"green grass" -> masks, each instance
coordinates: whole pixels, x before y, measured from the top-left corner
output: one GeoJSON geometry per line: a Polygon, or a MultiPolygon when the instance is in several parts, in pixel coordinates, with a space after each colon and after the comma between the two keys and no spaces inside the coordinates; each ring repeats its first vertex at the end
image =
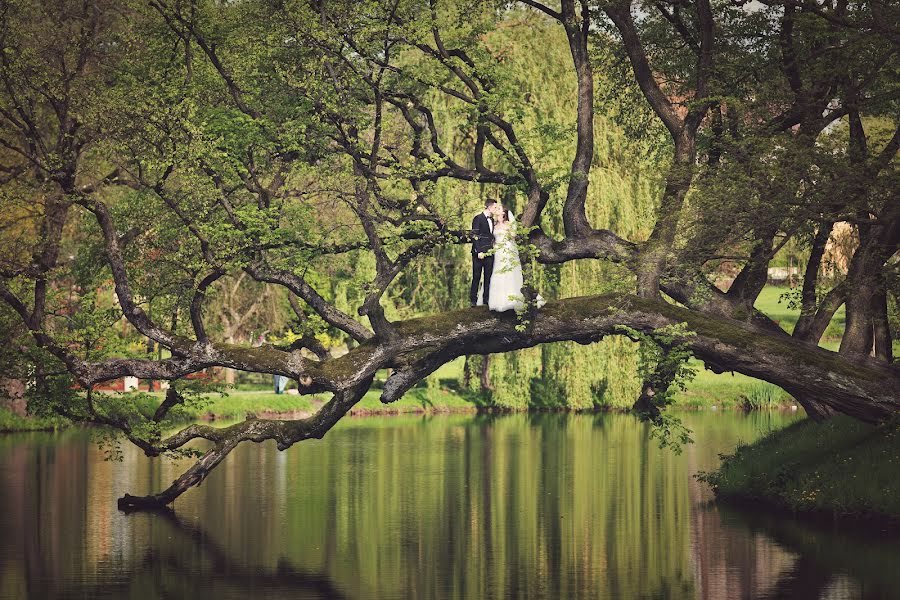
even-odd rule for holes
{"type": "Polygon", "coordinates": [[[821,424],[805,419],[769,435],[750,445],[740,445],[733,455],[725,456],[718,472],[702,474],[701,479],[709,483],[720,499],[764,503],[793,511],[894,519],[900,519],[900,419],[876,428],[845,416],[837,416],[821,424]]]}
{"type": "Polygon", "coordinates": [[[233,391],[224,397],[217,395],[211,396],[207,405],[198,411],[197,416],[212,414],[219,418],[229,418],[244,417],[247,413],[276,412],[280,413],[301,412],[310,412],[313,408],[313,401],[311,397],[287,394],[276,394],[272,391],[233,391]]]}
{"type": "Polygon", "coordinates": [[[475,412],[476,404],[456,392],[443,390],[435,388],[414,388],[397,401],[386,405],[380,402],[380,390],[370,390],[358,404],[351,410],[351,414],[361,415],[368,414],[393,414],[455,412],[475,412]]]}
{"type": "MultiPolygon", "coordinates": [[[[775,321],[788,332],[792,332],[799,317],[800,311],[789,307],[789,299],[782,296],[793,292],[792,288],[780,286],[765,286],[756,301],[754,306],[775,321]]],[[[820,343],[821,347],[831,350],[837,350],[839,343],[845,327],[845,309],[843,304],[835,313],[820,343]]]]}
{"type": "Polygon", "coordinates": [[[698,371],[696,377],[686,385],[687,389],[676,393],[674,397],[675,405],[684,408],[699,408],[713,406],[728,408],[747,407],[748,402],[750,408],[776,408],[794,404],[790,396],[776,386],[739,373],[727,373],[717,374],[703,368],[701,361],[692,360],[692,363],[698,371]]]}
{"type": "MultiPolygon", "coordinates": [[[[302,396],[290,394],[277,395],[272,391],[231,391],[224,397],[217,394],[207,395],[199,406],[185,405],[180,409],[187,420],[198,419],[237,420],[244,419],[248,413],[263,417],[279,414],[296,416],[302,413],[313,413],[331,396],[302,396]]],[[[412,390],[396,402],[386,405],[380,402],[381,389],[369,390],[363,399],[351,410],[351,414],[361,415],[370,414],[394,414],[452,412],[473,412],[476,405],[458,393],[431,387],[420,387],[412,390]]],[[[141,411],[145,414],[152,414],[165,395],[161,392],[132,394],[141,411]]]]}
{"type": "MultiPolygon", "coordinates": [[[[266,391],[230,391],[226,397],[216,394],[205,395],[203,402],[196,406],[188,404],[180,407],[187,419],[211,418],[231,420],[245,418],[249,412],[261,416],[266,412],[283,413],[296,413],[311,412],[316,405],[312,397],[289,394],[275,394],[273,390],[266,391]]],[[[145,414],[151,414],[164,398],[164,392],[156,392],[149,394],[145,393],[139,394],[132,394],[145,414]]]]}
{"type": "Polygon", "coordinates": [[[61,429],[67,426],[68,422],[61,417],[22,417],[5,408],[0,407],[0,432],[17,432],[30,431],[53,430],[61,429]]]}

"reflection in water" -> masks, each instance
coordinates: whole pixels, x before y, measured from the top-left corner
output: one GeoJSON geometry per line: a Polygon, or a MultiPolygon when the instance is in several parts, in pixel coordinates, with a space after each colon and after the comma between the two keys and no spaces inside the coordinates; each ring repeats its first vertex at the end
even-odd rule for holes
{"type": "Polygon", "coordinates": [[[174,513],[124,515],[115,510],[115,499],[126,491],[141,494],[168,484],[183,465],[153,462],[127,449],[124,464],[104,462],[85,432],[0,436],[0,598],[157,598],[161,597],[272,598],[780,598],[887,598],[898,586],[896,568],[900,553],[888,540],[849,538],[781,520],[720,509],[690,474],[716,466],[716,455],[787,421],[780,415],[689,415],[697,441],[680,456],[656,448],[645,427],[627,415],[543,415],[484,417],[369,418],[344,421],[323,440],[305,442],[281,454],[271,446],[242,445],[200,486],[177,501],[174,513]]]}

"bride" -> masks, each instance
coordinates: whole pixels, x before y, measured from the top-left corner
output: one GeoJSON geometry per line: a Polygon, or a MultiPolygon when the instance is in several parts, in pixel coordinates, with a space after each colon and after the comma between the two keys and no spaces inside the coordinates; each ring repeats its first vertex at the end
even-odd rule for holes
{"type": "MultiPolygon", "coordinates": [[[[510,310],[520,311],[525,307],[524,297],[521,291],[523,284],[522,270],[516,240],[516,222],[514,217],[505,206],[497,214],[493,231],[495,240],[494,247],[494,267],[490,282],[488,301],[488,308],[493,311],[502,312],[510,310]]],[[[538,294],[537,301],[537,307],[543,306],[546,301],[538,294]]],[[[478,294],[478,305],[483,305],[481,288],[478,294]]]]}

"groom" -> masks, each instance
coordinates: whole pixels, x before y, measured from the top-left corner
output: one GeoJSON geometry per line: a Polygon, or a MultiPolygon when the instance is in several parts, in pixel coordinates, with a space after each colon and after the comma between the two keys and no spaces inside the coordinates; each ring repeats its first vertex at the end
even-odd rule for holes
{"type": "Polygon", "coordinates": [[[470,306],[476,306],[479,285],[483,271],[484,276],[483,297],[483,305],[488,305],[489,289],[494,263],[493,255],[486,255],[494,246],[493,225],[493,216],[496,210],[497,204],[495,200],[489,198],[485,203],[485,209],[473,219],[472,228],[474,233],[472,247],[472,263],[473,267],[472,282],[470,292],[470,306]]]}

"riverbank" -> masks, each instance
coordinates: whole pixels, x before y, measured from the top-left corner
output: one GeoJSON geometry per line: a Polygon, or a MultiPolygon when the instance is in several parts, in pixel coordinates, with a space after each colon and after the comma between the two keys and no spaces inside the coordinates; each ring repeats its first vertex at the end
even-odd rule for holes
{"type": "MultiPolygon", "coordinates": [[[[197,408],[185,407],[184,414],[188,419],[211,420],[228,420],[243,419],[249,414],[262,418],[302,418],[312,414],[325,403],[326,398],[284,394],[277,395],[270,391],[234,391],[225,396],[214,396],[209,398],[207,403],[197,408]]],[[[416,388],[407,393],[402,399],[387,405],[380,402],[381,390],[370,390],[349,412],[350,416],[405,414],[473,413],[477,411],[477,405],[457,393],[445,390],[426,388],[416,388]]]]}
{"type": "MultiPolygon", "coordinates": [[[[675,392],[673,407],[683,410],[798,410],[792,397],[776,386],[738,373],[717,374],[705,369],[700,361],[692,360],[698,375],[686,385],[686,390],[675,392]]],[[[428,383],[410,391],[399,401],[386,405],[380,402],[381,389],[372,389],[350,412],[350,416],[445,413],[470,413],[491,408],[491,402],[487,394],[460,389],[463,376],[463,359],[459,358],[442,366],[428,378],[428,383]]],[[[325,395],[313,397],[288,394],[276,395],[268,385],[243,384],[225,396],[210,393],[205,404],[199,407],[183,407],[183,420],[237,420],[252,414],[262,418],[300,418],[313,412],[327,400],[325,395]]],[[[756,306],[790,331],[800,312],[791,308],[781,298],[788,288],[766,286],[757,301],[756,306]]],[[[59,428],[66,425],[62,419],[44,420],[0,415],[0,431],[22,431],[59,428]]],[[[134,395],[139,409],[152,413],[163,397],[162,393],[134,395]]],[[[839,311],[822,345],[831,349],[838,347],[836,335],[843,327],[843,312],[839,311]]],[[[603,399],[602,410],[626,410],[631,407],[632,398],[603,399]]],[[[376,385],[383,383],[386,373],[378,374],[376,385]]]]}
{"type": "Polygon", "coordinates": [[[33,431],[53,431],[65,428],[69,423],[61,417],[22,417],[15,413],[4,407],[0,407],[0,433],[22,432],[33,431]]]}
{"type": "MultiPolygon", "coordinates": [[[[281,419],[297,419],[311,415],[327,401],[325,397],[284,394],[277,395],[270,390],[231,390],[225,396],[210,393],[199,406],[182,406],[180,422],[201,421],[228,421],[243,420],[250,414],[260,418],[281,419]]],[[[710,373],[707,378],[701,373],[694,384],[676,397],[674,408],[678,410],[789,410],[794,404],[791,397],[772,385],[739,375],[725,379],[710,373]]],[[[468,414],[493,410],[487,397],[480,393],[432,387],[420,387],[409,391],[403,398],[388,405],[380,401],[381,389],[370,390],[348,413],[352,417],[415,414],[468,414]]],[[[60,417],[21,417],[0,406],[0,433],[58,430],[72,424],[60,417]]],[[[148,393],[133,394],[133,401],[142,412],[151,415],[165,396],[162,392],[148,393]]],[[[627,407],[608,406],[597,410],[626,411],[627,407]]]]}
{"type": "MultiPolygon", "coordinates": [[[[283,419],[298,419],[311,415],[326,402],[326,397],[304,396],[293,394],[276,394],[269,390],[235,390],[224,396],[217,394],[209,394],[199,406],[188,405],[180,407],[181,422],[200,421],[228,421],[243,420],[250,414],[260,418],[283,419]]],[[[480,408],[477,399],[453,391],[434,388],[416,388],[407,393],[402,399],[387,405],[380,402],[381,390],[370,390],[360,402],[350,410],[349,416],[378,416],[376,415],[474,413],[480,408]]],[[[72,424],[61,417],[22,417],[0,406],[0,433],[60,430],[72,424]]],[[[133,394],[138,410],[151,415],[164,397],[163,392],[145,393],[133,394]]]]}
{"type": "Polygon", "coordinates": [[[700,479],[708,483],[719,499],[728,502],[762,505],[806,516],[861,520],[895,526],[900,525],[900,419],[881,426],[869,425],[844,416],[837,416],[823,423],[804,420],[772,433],[752,444],[739,446],[733,455],[724,456],[719,471],[701,474],[700,479]]]}
{"type": "MultiPolygon", "coordinates": [[[[276,394],[270,389],[245,389],[229,390],[226,395],[208,394],[200,405],[186,405],[179,408],[181,415],[180,422],[198,421],[227,421],[242,420],[251,414],[259,418],[284,419],[303,418],[312,414],[328,400],[326,396],[303,396],[289,393],[276,394]]],[[[680,410],[790,410],[795,403],[791,397],[775,386],[739,374],[719,375],[701,370],[686,391],[676,394],[674,408],[680,410]]],[[[385,405],[380,401],[381,389],[372,389],[350,410],[349,416],[383,416],[409,414],[462,414],[493,410],[488,395],[476,392],[433,386],[415,387],[398,401],[385,405]]],[[[60,417],[21,417],[0,406],[0,433],[62,429],[71,423],[60,417]]],[[[139,411],[151,415],[164,397],[163,392],[129,394],[139,411]]],[[[625,411],[629,407],[607,406],[598,410],[625,411]]]]}

